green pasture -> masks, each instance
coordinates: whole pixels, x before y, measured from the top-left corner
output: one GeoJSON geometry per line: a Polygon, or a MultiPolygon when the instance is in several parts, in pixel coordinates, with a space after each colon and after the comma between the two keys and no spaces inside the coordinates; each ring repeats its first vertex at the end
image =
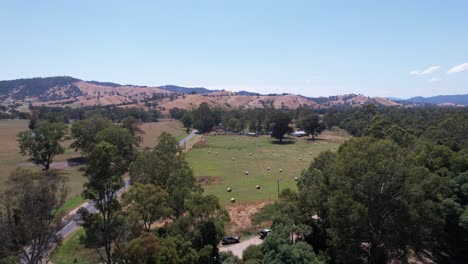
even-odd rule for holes
{"type": "Polygon", "coordinates": [[[321,151],[334,150],[340,145],[336,143],[330,143],[324,140],[313,140],[302,138],[286,139],[291,143],[278,144],[269,136],[256,137],[232,135],[210,135],[192,148],[187,155],[187,159],[194,171],[195,175],[204,188],[206,193],[213,194],[217,196],[222,204],[229,203],[231,198],[235,198],[238,203],[276,199],[278,191],[278,178],[280,190],[286,188],[296,189],[295,178],[300,176],[302,171],[308,167],[310,163],[321,151]],[[227,188],[231,188],[233,192],[227,192],[227,188]],[[260,185],[260,189],[256,189],[256,185],[260,185]]]}

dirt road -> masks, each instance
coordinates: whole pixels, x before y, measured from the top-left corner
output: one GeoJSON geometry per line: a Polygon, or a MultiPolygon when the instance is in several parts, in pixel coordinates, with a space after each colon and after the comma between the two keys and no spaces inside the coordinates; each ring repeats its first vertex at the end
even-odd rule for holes
{"type": "Polygon", "coordinates": [[[253,245],[260,245],[263,241],[263,240],[256,236],[245,240],[240,242],[240,243],[224,246],[219,247],[220,252],[226,252],[230,251],[236,256],[240,258],[242,258],[242,254],[243,252],[248,246],[253,245]]]}

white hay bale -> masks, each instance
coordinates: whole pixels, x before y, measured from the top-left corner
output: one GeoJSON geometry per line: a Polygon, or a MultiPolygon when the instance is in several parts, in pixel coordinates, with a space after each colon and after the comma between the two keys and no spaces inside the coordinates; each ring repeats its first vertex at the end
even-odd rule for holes
{"type": "Polygon", "coordinates": [[[267,167],[267,170],[270,170],[270,167],[267,167]]]}
{"type": "Polygon", "coordinates": [[[256,185],[256,189],[260,189],[261,188],[260,185],[256,185]]]}
{"type": "Polygon", "coordinates": [[[249,156],[252,156],[252,153],[249,153],[249,156]]]}
{"type": "Polygon", "coordinates": [[[248,175],[250,173],[247,171],[245,171],[245,175],[248,175]]]}
{"type": "Polygon", "coordinates": [[[227,192],[231,192],[233,190],[231,188],[227,188],[227,192]]]}
{"type": "Polygon", "coordinates": [[[234,161],[235,159],[233,156],[232,160],[234,161]]]}
{"type": "Polygon", "coordinates": [[[284,170],[280,169],[279,168],[279,172],[282,172],[284,170]]]}
{"type": "Polygon", "coordinates": [[[302,161],[302,157],[301,157],[298,159],[302,161]]]}
{"type": "Polygon", "coordinates": [[[236,199],[234,198],[232,198],[230,199],[231,203],[235,203],[236,199]]]}
{"type": "Polygon", "coordinates": [[[298,181],[298,177],[295,177],[294,180],[297,181],[298,181]]]}

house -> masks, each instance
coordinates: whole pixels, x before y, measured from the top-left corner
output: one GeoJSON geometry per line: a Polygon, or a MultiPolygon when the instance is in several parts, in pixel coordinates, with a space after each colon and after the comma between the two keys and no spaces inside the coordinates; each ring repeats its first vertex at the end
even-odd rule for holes
{"type": "Polygon", "coordinates": [[[302,131],[294,131],[291,135],[296,137],[300,137],[307,136],[306,132],[302,131]]]}
{"type": "Polygon", "coordinates": [[[249,132],[245,135],[256,137],[259,135],[255,132],[249,132]]]}

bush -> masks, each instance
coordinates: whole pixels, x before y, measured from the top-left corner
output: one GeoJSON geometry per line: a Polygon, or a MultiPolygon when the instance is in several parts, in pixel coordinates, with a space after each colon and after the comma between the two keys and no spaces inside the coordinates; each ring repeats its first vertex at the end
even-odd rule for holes
{"type": "Polygon", "coordinates": [[[261,251],[261,250],[260,246],[256,245],[251,245],[244,250],[242,259],[245,261],[252,260],[258,260],[261,262],[262,259],[263,261],[263,254],[261,251]]]}

